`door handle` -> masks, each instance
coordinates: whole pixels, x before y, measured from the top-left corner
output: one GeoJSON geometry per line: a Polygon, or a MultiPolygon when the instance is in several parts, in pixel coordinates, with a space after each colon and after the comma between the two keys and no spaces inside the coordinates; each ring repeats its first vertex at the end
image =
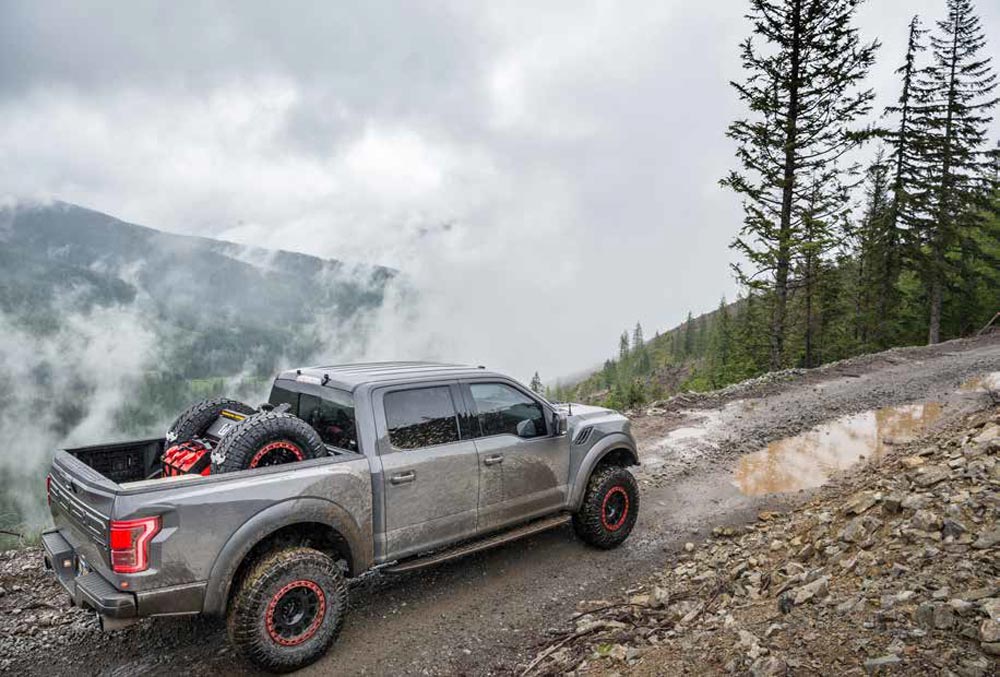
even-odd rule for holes
{"type": "Polygon", "coordinates": [[[484,459],[484,465],[490,466],[502,463],[504,458],[502,454],[496,454],[498,455],[488,456],[484,459]]]}
{"type": "Polygon", "coordinates": [[[392,484],[397,485],[413,482],[415,479],[416,474],[415,471],[406,471],[408,472],[401,473],[391,476],[390,481],[392,484]]]}

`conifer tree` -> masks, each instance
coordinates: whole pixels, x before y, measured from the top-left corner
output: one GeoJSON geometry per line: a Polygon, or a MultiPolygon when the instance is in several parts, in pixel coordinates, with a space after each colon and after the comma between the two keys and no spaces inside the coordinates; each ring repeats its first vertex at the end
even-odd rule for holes
{"type": "Polygon", "coordinates": [[[620,336],[619,347],[619,368],[624,367],[626,362],[629,358],[630,352],[629,336],[627,331],[620,336]]]}
{"type": "Polygon", "coordinates": [[[892,321],[898,300],[897,282],[900,262],[899,255],[900,244],[894,222],[894,169],[880,148],[874,161],[867,170],[864,191],[864,214],[855,234],[856,238],[855,250],[857,275],[855,298],[854,338],[859,348],[873,347],[880,348],[888,347],[892,321]]]}
{"type": "Polygon", "coordinates": [[[695,330],[692,311],[688,311],[687,318],[684,327],[683,351],[684,353],[683,357],[688,358],[694,356],[695,344],[695,330]]]}
{"type": "Polygon", "coordinates": [[[530,388],[534,393],[542,394],[545,390],[545,389],[541,380],[538,372],[536,371],[530,382],[530,388]]]}
{"type": "Polygon", "coordinates": [[[945,293],[957,275],[970,275],[971,259],[977,256],[974,231],[981,227],[988,193],[989,158],[986,130],[991,118],[989,112],[999,101],[993,94],[997,84],[990,58],[981,55],[986,39],[971,0],[947,0],[947,18],[939,22],[931,41],[932,63],[918,77],[920,101],[914,108],[914,123],[922,135],[920,146],[924,170],[916,192],[920,197],[921,213],[915,224],[917,241],[921,246],[921,256],[928,300],[928,342],[934,344],[941,340],[945,293]]]}
{"type": "MultiPolygon", "coordinates": [[[[869,110],[874,93],[859,86],[874,60],[877,43],[862,44],[852,21],[860,0],[750,0],[749,16],[754,32],[742,45],[742,63],[748,73],[744,82],[732,84],[753,116],[732,122],[727,135],[738,143],[737,156],[741,168],[732,171],[721,183],[743,196],[744,226],[732,246],[748,263],[735,265],[737,279],[752,290],[773,289],[770,328],[771,367],[781,367],[785,348],[786,320],[790,277],[801,240],[803,217],[810,203],[826,202],[830,190],[840,193],[842,170],[837,162],[866,138],[855,125],[869,110]]],[[[847,201],[830,207],[846,213],[850,206],[847,201]]],[[[824,223],[841,223],[839,217],[824,223]]]]}
{"type": "Polygon", "coordinates": [[[645,343],[641,324],[637,322],[633,331],[632,338],[632,350],[635,354],[640,351],[645,347],[645,343]]]}
{"type": "Polygon", "coordinates": [[[921,139],[918,129],[914,128],[914,109],[919,93],[917,80],[920,70],[917,61],[919,54],[925,50],[922,40],[927,31],[921,27],[919,16],[915,16],[910,20],[906,55],[903,64],[895,72],[901,79],[901,89],[897,104],[886,108],[886,114],[898,116],[896,128],[886,134],[890,151],[889,160],[894,168],[891,189],[892,199],[887,227],[891,229],[892,245],[898,245],[902,239],[900,231],[904,232],[915,225],[915,196],[910,192],[916,190],[920,181],[921,139]]]}

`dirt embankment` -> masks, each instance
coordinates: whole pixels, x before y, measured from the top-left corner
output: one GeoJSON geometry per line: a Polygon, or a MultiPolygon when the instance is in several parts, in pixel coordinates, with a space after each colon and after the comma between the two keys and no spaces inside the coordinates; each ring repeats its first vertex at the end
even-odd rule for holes
{"type": "Polygon", "coordinates": [[[784,515],[761,513],[756,524],[736,529],[717,529],[707,543],[690,544],[663,569],[625,597],[583,602],[571,628],[538,654],[527,671],[531,674],[708,674],[951,674],[974,677],[997,674],[1000,651],[1000,407],[969,416],[924,439],[894,448],[881,465],[865,466],[827,486],[807,504],[784,515]]]}

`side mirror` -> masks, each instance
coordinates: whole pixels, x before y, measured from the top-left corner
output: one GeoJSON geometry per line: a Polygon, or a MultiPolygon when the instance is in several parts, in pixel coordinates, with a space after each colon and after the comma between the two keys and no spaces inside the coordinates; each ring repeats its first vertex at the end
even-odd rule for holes
{"type": "Polygon", "coordinates": [[[517,435],[522,438],[534,438],[537,434],[536,428],[533,420],[527,419],[519,422],[516,427],[517,435]]]}
{"type": "Polygon", "coordinates": [[[568,429],[568,418],[566,414],[555,410],[552,415],[552,419],[554,435],[562,435],[566,433],[568,429]]]}

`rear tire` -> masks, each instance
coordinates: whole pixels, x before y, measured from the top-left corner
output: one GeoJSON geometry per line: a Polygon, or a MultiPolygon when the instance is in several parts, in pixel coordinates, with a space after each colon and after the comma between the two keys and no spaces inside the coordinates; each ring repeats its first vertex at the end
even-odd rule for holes
{"type": "Polygon", "coordinates": [[[248,418],[223,437],[212,454],[211,474],[225,473],[323,457],[327,454],[326,448],[317,432],[304,421],[290,414],[271,411],[257,414],[248,418]]]}
{"type": "Polygon", "coordinates": [[[610,549],[618,546],[628,537],[634,527],[639,508],[639,494],[638,485],[632,473],[625,468],[607,465],[596,468],[589,480],[580,510],[572,516],[575,533],[585,542],[592,546],[602,549],[610,549]]]}
{"type": "Polygon", "coordinates": [[[241,402],[222,397],[202,401],[191,406],[180,415],[169,427],[166,434],[166,446],[171,446],[192,440],[203,435],[224,409],[246,415],[255,414],[255,409],[241,402]]]}
{"type": "Polygon", "coordinates": [[[227,615],[227,630],[232,646],[246,659],[263,670],[280,673],[289,672],[309,665],[324,655],[341,630],[347,607],[347,583],[334,560],[320,551],[304,547],[294,547],[269,553],[252,566],[234,594],[227,615]]]}

